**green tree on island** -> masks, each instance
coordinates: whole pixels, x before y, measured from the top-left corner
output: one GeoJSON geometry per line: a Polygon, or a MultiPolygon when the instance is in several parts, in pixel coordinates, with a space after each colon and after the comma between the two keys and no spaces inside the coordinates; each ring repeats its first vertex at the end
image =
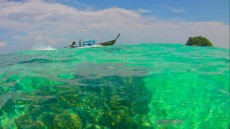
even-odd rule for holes
{"type": "Polygon", "coordinates": [[[205,37],[198,36],[196,37],[189,37],[189,38],[186,44],[184,45],[195,46],[213,46],[211,42],[205,37]]]}

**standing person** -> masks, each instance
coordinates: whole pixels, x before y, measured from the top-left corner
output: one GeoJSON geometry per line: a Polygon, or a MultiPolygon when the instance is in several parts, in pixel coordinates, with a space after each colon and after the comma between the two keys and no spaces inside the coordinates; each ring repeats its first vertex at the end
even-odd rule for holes
{"type": "Polygon", "coordinates": [[[79,41],[79,46],[81,46],[81,38],[79,41]]]}

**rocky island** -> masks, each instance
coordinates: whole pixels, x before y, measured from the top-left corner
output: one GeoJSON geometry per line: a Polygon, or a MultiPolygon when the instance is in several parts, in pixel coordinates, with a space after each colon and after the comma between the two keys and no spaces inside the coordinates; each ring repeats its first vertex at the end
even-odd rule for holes
{"type": "Polygon", "coordinates": [[[196,37],[189,37],[189,38],[186,44],[184,45],[193,46],[213,46],[211,42],[212,41],[209,41],[206,37],[198,36],[196,37]]]}

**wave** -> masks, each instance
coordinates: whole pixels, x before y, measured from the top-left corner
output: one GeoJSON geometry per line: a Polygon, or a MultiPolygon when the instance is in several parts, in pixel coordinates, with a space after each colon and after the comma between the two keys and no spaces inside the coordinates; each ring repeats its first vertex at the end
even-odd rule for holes
{"type": "Polygon", "coordinates": [[[34,50],[57,50],[57,49],[51,46],[37,46],[32,49],[34,50]]]}

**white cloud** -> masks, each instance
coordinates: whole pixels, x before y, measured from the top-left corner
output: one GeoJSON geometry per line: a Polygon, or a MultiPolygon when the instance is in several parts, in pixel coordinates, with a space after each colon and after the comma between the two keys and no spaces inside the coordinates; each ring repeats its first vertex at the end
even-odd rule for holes
{"type": "Polygon", "coordinates": [[[21,39],[23,37],[21,35],[17,35],[12,38],[14,39],[21,39]]]}
{"type": "Polygon", "coordinates": [[[170,11],[170,12],[177,13],[184,13],[185,12],[184,9],[180,8],[171,7],[171,6],[162,5],[161,7],[162,7],[170,11]]]}
{"type": "Polygon", "coordinates": [[[42,44],[58,46],[64,46],[74,40],[78,40],[81,38],[85,39],[90,38],[95,39],[100,41],[105,40],[109,40],[115,37],[117,33],[121,33],[120,43],[131,43],[150,42],[165,43],[163,42],[172,43],[185,43],[188,37],[200,35],[206,37],[215,43],[215,46],[222,47],[228,47],[229,41],[229,26],[220,22],[192,22],[180,20],[163,20],[148,16],[143,16],[142,13],[146,13],[149,11],[141,9],[139,11],[120,8],[110,8],[101,10],[83,9],[79,9],[56,3],[50,3],[39,0],[31,0],[22,3],[18,2],[12,2],[2,1],[0,4],[0,28],[11,31],[15,40],[21,41],[20,46],[24,45],[27,47],[32,47],[37,44],[42,44]],[[20,36],[22,32],[24,36],[20,36]]]}
{"type": "Polygon", "coordinates": [[[145,9],[140,8],[136,11],[139,13],[150,13],[152,11],[145,9]]]}
{"type": "Polygon", "coordinates": [[[4,47],[7,46],[7,42],[5,41],[0,41],[0,47],[4,47]]]}

